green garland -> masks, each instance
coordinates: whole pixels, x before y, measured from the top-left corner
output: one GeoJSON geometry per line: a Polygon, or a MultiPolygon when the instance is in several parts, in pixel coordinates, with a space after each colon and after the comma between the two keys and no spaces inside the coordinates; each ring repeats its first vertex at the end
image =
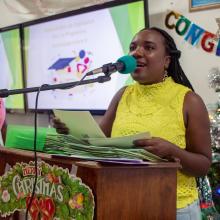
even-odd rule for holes
{"type": "MultiPolygon", "coordinates": [[[[44,216],[48,219],[53,219],[68,220],[72,219],[81,220],[88,220],[93,219],[94,211],[94,198],[91,190],[76,177],[70,175],[68,170],[57,166],[51,166],[41,161],[38,165],[39,171],[37,183],[35,191],[35,196],[30,209],[29,213],[33,219],[44,216]]],[[[6,216],[11,214],[16,210],[22,210],[26,209],[28,203],[29,203],[34,181],[34,163],[30,162],[29,164],[23,163],[18,163],[5,174],[0,177],[0,210],[1,216],[6,216]]]]}

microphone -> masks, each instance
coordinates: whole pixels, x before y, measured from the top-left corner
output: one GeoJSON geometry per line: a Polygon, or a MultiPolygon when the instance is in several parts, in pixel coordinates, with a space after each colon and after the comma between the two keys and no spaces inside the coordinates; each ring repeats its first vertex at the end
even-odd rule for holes
{"type": "Polygon", "coordinates": [[[137,65],[137,61],[136,60],[133,56],[127,55],[119,58],[116,63],[111,63],[105,64],[101,67],[93,70],[87,73],[86,76],[89,76],[101,73],[106,73],[104,74],[109,75],[112,73],[117,71],[122,74],[128,74],[132,72],[136,69],[137,65]]]}
{"type": "Polygon", "coordinates": [[[98,83],[102,83],[111,80],[110,74],[117,71],[123,74],[127,74],[132,72],[136,69],[137,65],[136,59],[132,56],[127,55],[122,57],[118,59],[116,63],[110,63],[106,64],[101,67],[87,73],[86,73],[80,81],[71,82],[58,84],[50,85],[46,84],[41,87],[37,87],[18,89],[11,90],[5,89],[1,89],[0,92],[0,97],[4,98],[10,96],[8,95],[12,95],[24,93],[38,92],[40,88],[41,92],[42,91],[58,89],[64,89],[71,88],[76,86],[88,84],[98,82],[98,83]],[[86,76],[94,75],[99,73],[103,73],[106,75],[104,76],[100,76],[96,78],[93,79],[83,80],[86,76]]]}

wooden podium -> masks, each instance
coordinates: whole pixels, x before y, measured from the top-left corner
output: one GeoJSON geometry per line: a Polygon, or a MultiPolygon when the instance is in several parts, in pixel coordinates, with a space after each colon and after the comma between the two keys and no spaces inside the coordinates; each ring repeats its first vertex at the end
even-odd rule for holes
{"type": "Polygon", "coordinates": [[[179,165],[175,163],[162,163],[154,165],[143,166],[137,165],[127,166],[112,166],[102,165],[92,162],[77,162],[78,168],[77,174],[82,180],[86,184],[91,188],[94,194],[96,207],[95,219],[100,220],[169,220],[176,220],[176,172],[179,165]]]}
{"type": "MultiPolygon", "coordinates": [[[[83,182],[89,186],[92,190],[95,198],[95,215],[94,219],[99,220],[176,220],[176,171],[181,166],[177,163],[161,163],[150,165],[116,165],[102,164],[91,161],[77,161],[70,158],[55,158],[50,155],[39,152],[37,157],[50,164],[54,164],[71,169],[72,165],[73,164],[77,165],[77,176],[81,178],[83,182]]],[[[0,147],[0,168],[1,176],[4,172],[6,163],[13,165],[17,162],[27,162],[34,159],[33,158],[34,153],[29,151],[10,149],[0,147]]]]}

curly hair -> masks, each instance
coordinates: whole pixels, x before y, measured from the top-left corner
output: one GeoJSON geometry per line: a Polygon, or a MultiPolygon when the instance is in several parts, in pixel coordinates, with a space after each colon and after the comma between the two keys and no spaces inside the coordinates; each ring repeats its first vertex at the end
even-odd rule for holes
{"type": "Polygon", "coordinates": [[[150,27],[152,28],[145,28],[140,31],[149,30],[153,30],[158,32],[163,36],[165,44],[166,53],[171,57],[169,66],[167,70],[168,72],[168,76],[171,76],[176,83],[181,84],[189,88],[193,91],[195,91],[194,90],[190,82],[186,76],[180,64],[179,59],[181,55],[181,51],[178,50],[176,46],[176,44],[173,38],[165,31],[159,28],[155,27],[150,27]]]}

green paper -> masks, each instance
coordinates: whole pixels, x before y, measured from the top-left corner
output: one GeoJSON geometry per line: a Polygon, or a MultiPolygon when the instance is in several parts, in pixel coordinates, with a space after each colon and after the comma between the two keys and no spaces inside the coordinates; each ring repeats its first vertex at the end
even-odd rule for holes
{"type": "Polygon", "coordinates": [[[70,111],[58,110],[54,110],[54,112],[55,116],[59,118],[62,122],[66,124],[66,125],[69,129],[69,133],[75,137],[76,138],[80,139],[88,137],[99,138],[104,138],[105,136],[104,134],[92,116],[89,111],[70,111]]]}
{"type": "Polygon", "coordinates": [[[107,138],[89,138],[87,139],[88,141],[91,145],[100,146],[104,147],[105,145],[106,147],[109,146],[119,147],[128,148],[134,146],[133,142],[136,140],[143,139],[149,139],[150,137],[150,133],[148,132],[143,132],[145,133],[140,133],[133,135],[125,136],[121,137],[107,138]]]}
{"type": "MultiPolygon", "coordinates": [[[[135,160],[137,163],[137,160],[145,160],[155,162],[162,161],[166,161],[159,157],[147,151],[142,148],[134,147],[135,146],[127,147],[126,145],[117,147],[113,146],[101,146],[89,145],[86,143],[77,143],[76,139],[72,135],[56,134],[58,135],[48,134],[46,140],[44,150],[48,153],[53,154],[57,154],[63,157],[64,155],[69,156],[74,158],[78,158],[90,160],[111,160],[115,159],[120,160],[135,160]]],[[[141,138],[142,134],[138,137],[141,138]]],[[[99,138],[102,139],[104,138],[99,138]]]]}
{"type": "Polygon", "coordinates": [[[88,111],[72,111],[54,110],[55,115],[63,122],[64,122],[69,129],[69,133],[75,137],[75,139],[84,140],[88,141],[89,144],[97,146],[109,146],[124,147],[126,148],[134,146],[133,143],[134,140],[149,138],[151,138],[149,132],[145,132],[133,135],[111,138],[107,138],[102,131],[99,126],[88,111]]]}
{"type": "MultiPolygon", "coordinates": [[[[34,127],[30,126],[16,125],[8,125],[7,130],[7,135],[6,140],[5,147],[10,148],[22,149],[27,150],[33,150],[34,148],[34,127]]],[[[42,127],[38,127],[37,130],[37,141],[36,150],[39,151],[43,151],[44,144],[45,142],[46,136],[48,133],[52,133],[56,134],[56,133],[55,129],[51,128],[42,127]]]]}

